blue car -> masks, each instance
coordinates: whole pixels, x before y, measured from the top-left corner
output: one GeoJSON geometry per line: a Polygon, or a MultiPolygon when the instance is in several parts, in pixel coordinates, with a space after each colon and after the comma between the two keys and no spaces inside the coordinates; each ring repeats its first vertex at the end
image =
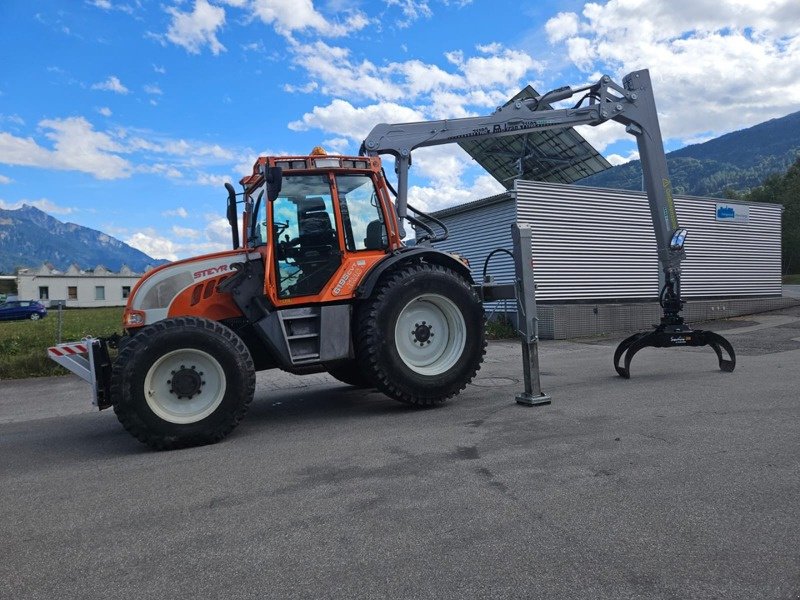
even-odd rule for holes
{"type": "Polygon", "coordinates": [[[22,319],[37,320],[46,316],[47,312],[46,308],[41,303],[33,301],[8,301],[0,305],[0,320],[20,320],[22,319]]]}

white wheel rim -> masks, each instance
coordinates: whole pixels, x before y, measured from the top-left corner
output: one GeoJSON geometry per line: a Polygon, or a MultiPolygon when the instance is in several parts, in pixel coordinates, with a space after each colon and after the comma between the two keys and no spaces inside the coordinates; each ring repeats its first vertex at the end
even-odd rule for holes
{"type": "Polygon", "coordinates": [[[466,343],[466,328],[464,318],[460,310],[449,298],[436,294],[422,294],[407,304],[400,312],[395,327],[395,345],[401,359],[411,370],[422,375],[431,376],[441,375],[453,367],[463,353],[466,343]]]}
{"type": "Polygon", "coordinates": [[[150,409],[160,418],[171,423],[186,424],[198,422],[212,414],[222,402],[226,388],[226,379],[223,369],[217,360],[207,353],[200,350],[188,348],[170,352],[159,358],[148,370],[144,383],[145,398],[150,409]],[[198,392],[190,397],[184,396],[180,397],[173,388],[172,377],[183,369],[196,372],[201,383],[198,392]]]}
{"type": "Polygon", "coordinates": [[[40,315],[36,313],[32,313],[30,317],[31,320],[38,320],[40,317],[40,315]]]}

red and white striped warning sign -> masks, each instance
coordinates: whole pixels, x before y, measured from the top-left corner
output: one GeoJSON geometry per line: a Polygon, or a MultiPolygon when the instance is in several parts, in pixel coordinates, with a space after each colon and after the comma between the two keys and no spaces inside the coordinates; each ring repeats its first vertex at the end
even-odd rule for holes
{"type": "Polygon", "coordinates": [[[60,345],[48,348],[49,355],[58,357],[79,354],[84,354],[88,352],[87,344],[81,343],[70,343],[68,344],[60,344],[60,345]]]}

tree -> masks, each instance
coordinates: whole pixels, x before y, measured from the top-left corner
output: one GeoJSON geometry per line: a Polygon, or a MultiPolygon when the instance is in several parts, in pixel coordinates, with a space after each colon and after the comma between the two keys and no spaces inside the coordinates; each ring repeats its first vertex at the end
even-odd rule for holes
{"type": "Polygon", "coordinates": [[[746,200],[758,202],[768,202],[781,204],[784,208],[782,219],[782,250],[783,270],[784,274],[800,273],[800,158],[782,175],[773,175],[766,178],[762,184],[743,197],[746,200]]]}

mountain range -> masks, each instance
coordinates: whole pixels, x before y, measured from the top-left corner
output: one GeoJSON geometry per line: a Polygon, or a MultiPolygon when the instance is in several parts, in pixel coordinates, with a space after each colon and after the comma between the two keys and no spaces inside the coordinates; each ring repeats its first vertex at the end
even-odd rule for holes
{"type": "Polygon", "coordinates": [[[112,271],[119,271],[123,264],[137,272],[143,272],[146,268],[164,263],[164,260],[157,260],[138,250],[102,232],[72,223],[64,223],[32,206],[24,204],[21,208],[12,210],[0,209],[0,273],[13,273],[16,267],[36,267],[48,262],[61,271],[65,270],[74,262],[80,269],[91,269],[101,264],[112,271]]]}
{"type": "MultiPolygon", "coordinates": [[[[772,119],[749,128],[729,133],[702,143],[690,145],[667,154],[668,169],[675,194],[717,197],[730,197],[747,192],[763,183],[768,176],[786,171],[797,159],[800,154],[800,111],[783,117],[772,119]]],[[[636,190],[642,190],[642,174],[640,160],[635,160],[612,168],[578,181],[577,185],[636,190]]]]}

